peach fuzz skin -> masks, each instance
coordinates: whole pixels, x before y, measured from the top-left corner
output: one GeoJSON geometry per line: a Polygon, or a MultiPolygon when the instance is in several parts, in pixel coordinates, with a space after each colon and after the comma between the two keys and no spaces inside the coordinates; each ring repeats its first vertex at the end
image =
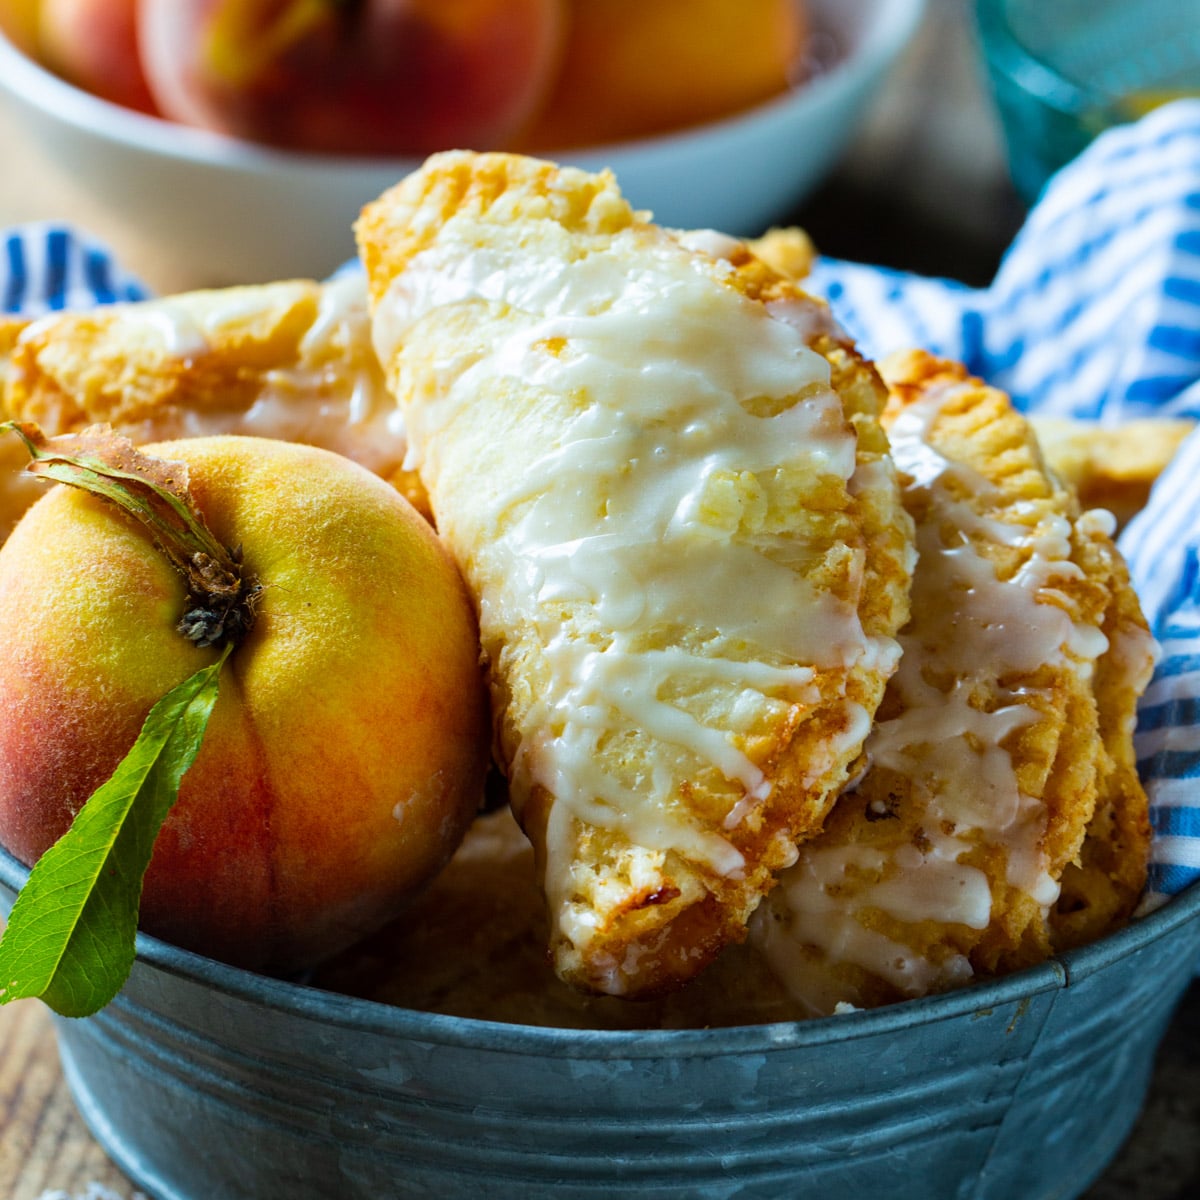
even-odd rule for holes
{"type": "MultiPolygon", "coordinates": [[[[245,563],[263,585],[256,625],[226,664],[204,743],[155,847],[142,898],[141,928],[180,945],[253,969],[289,971],[318,961],[388,921],[449,858],[479,805],[487,759],[488,721],[474,613],[458,572],[433,531],[404,499],[366,470],[327,451],[255,438],[221,437],[162,444],[147,452],[189,463],[194,501],[221,542],[243,548],[245,563]]],[[[0,552],[0,841],[28,865],[61,835],[85,800],[111,773],[135,739],[148,710],[163,694],[218,655],[192,646],[173,628],[184,608],[184,584],[141,529],[101,500],[58,485],[31,508],[0,552]]]]}

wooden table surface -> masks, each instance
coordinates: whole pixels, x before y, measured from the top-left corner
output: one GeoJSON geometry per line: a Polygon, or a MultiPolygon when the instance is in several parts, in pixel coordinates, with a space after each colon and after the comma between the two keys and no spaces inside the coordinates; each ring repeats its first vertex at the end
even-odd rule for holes
{"type": "Polygon", "coordinates": [[[25,999],[0,1010],[0,1195],[7,1200],[58,1200],[87,1196],[88,1200],[110,1200],[101,1187],[120,1200],[130,1200],[141,1195],[111,1162],[80,1120],[60,1069],[50,1016],[40,1002],[25,999]]]}
{"type": "MultiPolygon", "coordinates": [[[[785,218],[805,225],[827,253],[985,283],[1019,222],[1022,211],[1005,179],[999,139],[973,67],[961,0],[930,0],[924,32],[894,77],[874,116],[831,182],[785,218]]],[[[0,1010],[0,1200],[133,1200],[141,1194],[107,1159],[77,1115],[60,1071],[50,1019],[38,1002],[22,1001],[0,1010]]],[[[1145,1114],[1131,1140],[1086,1200],[1183,1200],[1200,1194],[1200,985],[1193,985],[1164,1044],[1145,1114]]],[[[145,243],[128,220],[104,211],[77,181],[45,161],[0,102],[0,227],[28,219],[68,220],[108,241],[120,260],[158,292],[200,285],[193,265],[174,261],[168,248],[145,243]]]]}

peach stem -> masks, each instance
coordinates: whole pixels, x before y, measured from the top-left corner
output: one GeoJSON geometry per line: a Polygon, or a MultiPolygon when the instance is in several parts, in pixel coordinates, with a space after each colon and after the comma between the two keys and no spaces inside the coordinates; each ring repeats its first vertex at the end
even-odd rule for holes
{"type": "Polygon", "coordinates": [[[188,589],[188,606],[176,629],[199,647],[237,644],[253,625],[260,584],[245,572],[240,552],[223,546],[207,527],[188,489],[186,464],[144,455],[106,426],[91,426],[76,434],[48,438],[36,424],[10,421],[0,425],[0,432],[16,432],[33,458],[26,470],[36,476],[79,488],[114,504],[146,528],[165,557],[184,578],[188,589]]]}

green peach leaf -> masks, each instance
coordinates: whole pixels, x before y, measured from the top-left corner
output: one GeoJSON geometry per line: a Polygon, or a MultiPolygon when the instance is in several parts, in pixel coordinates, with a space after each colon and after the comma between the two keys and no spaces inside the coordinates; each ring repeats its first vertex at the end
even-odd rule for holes
{"type": "Polygon", "coordinates": [[[151,709],[135,742],[107,782],[97,789],[77,814],[69,830],[35,864],[14,905],[0,944],[0,1005],[19,998],[39,997],[62,1016],[86,1017],[106,1006],[119,992],[132,968],[142,883],[158,832],[177,798],[181,781],[197,756],[218,692],[220,671],[229,652],[228,646],[220,659],[175,687],[151,709]]]}

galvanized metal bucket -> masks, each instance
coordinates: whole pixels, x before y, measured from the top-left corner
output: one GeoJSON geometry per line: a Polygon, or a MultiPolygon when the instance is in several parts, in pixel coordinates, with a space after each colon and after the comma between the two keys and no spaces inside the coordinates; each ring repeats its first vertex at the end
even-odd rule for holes
{"type": "MultiPolygon", "coordinates": [[[[897,1200],[1057,1200],[1081,1194],[1119,1148],[1141,1108],[1156,1047],[1200,956],[1200,885],[1109,939],[994,983],[929,999],[812,1022],[726,1029],[649,1032],[570,1031],[495,1024],[401,1010],[253,975],[141,936],[137,963],[124,993],[99,1016],[57,1025],[63,1068],[84,1118],[115,1162],[157,1200],[344,1200],[643,1196],[703,1200],[874,1196],[897,1200]]],[[[26,871],[0,851],[0,900],[13,896],[26,871]]]]}

